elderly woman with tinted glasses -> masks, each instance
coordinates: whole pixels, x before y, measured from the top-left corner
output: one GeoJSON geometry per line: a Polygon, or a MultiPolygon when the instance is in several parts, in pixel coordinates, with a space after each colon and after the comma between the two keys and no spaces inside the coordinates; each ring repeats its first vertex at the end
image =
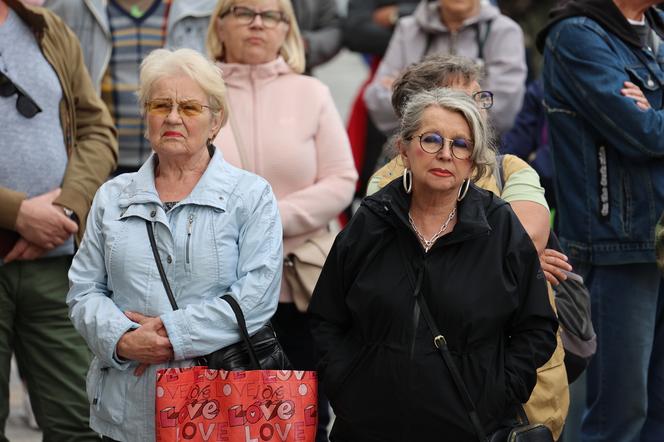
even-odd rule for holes
{"type": "Polygon", "coordinates": [[[514,415],[516,406],[527,401],[536,382],[537,368],[549,359],[556,345],[557,321],[547,298],[547,290],[533,243],[506,202],[470,183],[473,177],[481,176],[495,163],[495,154],[489,146],[489,129],[475,102],[467,94],[442,88],[418,93],[405,105],[396,144],[406,168],[403,179],[395,180],[365,200],[347,227],[339,234],[325,264],[310,305],[314,338],[324,354],[319,367],[320,379],[336,414],[331,441],[375,440],[379,441],[427,440],[476,441],[476,433],[448,369],[433,343],[434,334],[422,315],[421,303],[426,303],[437,328],[446,339],[456,365],[476,407],[484,432],[490,434],[514,415]]]}
{"type": "Polygon", "coordinates": [[[148,138],[154,152],[138,172],[119,176],[103,185],[95,197],[88,219],[85,236],[69,273],[71,288],[67,298],[72,322],[87,342],[95,357],[88,372],[87,389],[91,407],[90,426],[109,440],[130,441],[150,441],[155,439],[155,374],[159,368],[190,366],[196,358],[237,342],[237,324],[231,307],[219,297],[230,291],[245,312],[249,333],[253,334],[269,321],[277,306],[282,260],[282,230],[275,197],[264,179],[230,165],[212,142],[228,118],[226,90],[218,67],[193,50],[183,49],[172,52],[162,48],[152,53],[141,63],[139,101],[146,120],[148,138]],[[157,249],[180,310],[173,310],[161,281],[146,228],[148,222],[154,230],[157,249]]]}
{"type": "MultiPolygon", "coordinates": [[[[219,0],[209,27],[207,44],[209,56],[217,61],[224,74],[231,109],[230,124],[219,133],[216,143],[230,163],[264,177],[271,185],[277,198],[284,234],[284,256],[309,239],[317,235],[351,202],[357,177],[345,129],[327,87],[315,78],[302,75],[305,67],[305,55],[299,30],[290,0],[219,0]]],[[[301,369],[315,369],[314,345],[305,315],[295,308],[290,287],[284,282],[281,287],[280,302],[273,322],[285,351],[294,367],[301,369]]],[[[326,439],[323,429],[326,423],[325,406],[321,406],[319,441],[326,439]]]]}

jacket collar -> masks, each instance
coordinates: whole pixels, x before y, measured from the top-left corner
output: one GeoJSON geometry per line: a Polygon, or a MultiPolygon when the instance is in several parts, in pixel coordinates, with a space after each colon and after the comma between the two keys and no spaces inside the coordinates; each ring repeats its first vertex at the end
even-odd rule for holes
{"type": "MultiPolygon", "coordinates": [[[[553,26],[563,19],[580,16],[589,18],[595,21],[607,31],[617,36],[626,43],[637,48],[641,48],[642,44],[637,34],[619,9],[612,0],[571,0],[562,6],[554,9],[549,14],[550,20],[541,32],[537,36],[536,44],[539,51],[543,53],[547,35],[553,26]]],[[[661,39],[664,39],[664,22],[661,16],[653,6],[645,12],[646,19],[651,27],[661,39]]]]}
{"type": "MultiPolygon", "coordinates": [[[[433,1],[422,0],[416,8],[413,14],[415,20],[422,30],[427,33],[446,33],[450,31],[440,19],[438,2],[433,1]]],[[[480,5],[480,10],[477,15],[470,17],[463,22],[461,29],[482,22],[493,20],[500,15],[499,9],[488,3],[482,2],[480,5]]]]}
{"type": "MultiPolygon", "coordinates": [[[[457,222],[452,233],[444,236],[442,240],[435,244],[434,248],[441,243],[449,244],[463,241],[481,235],[487,235],[492,231],[487,219],[487,210],[493,198],[492,194],[479,188],[472,183],[466,196],[457,206],[457,222]]],[[[362,204],[386,222],[398,228],[411,229],[408,219],[408,213],[411,201],[411,196],[405,193],[400,178],[391,182],[380,191],[364,200],[362,204]]]]}
{"type": "Polygon", "coordinates": [[[31,30],[37,39],[38,42],[41,42],[47,25],[46,20],[42,14],[32,7],[24,5],[20,0],[5,0],[7,6],[15,12],[20,18],[31,30]]]}
{"type": "MultiPolygon", "coordinates": [[[[181,201],[180,205],[188,204],[211,207],[218,210],[226,211],[227,203],[237,184],[237,174],[223,159],[220,149],[216,149],[205,171],[191,193],[181,201]]],[[[138,171],[133,175],[132,179],[121,191],[118,202],[124,217],[136,213],[132,206],[144,206],[149,207],[155,205],[164,208],[156,190],[154,180],[154,173],[156,157],[154,152],[138,171]]]]}
{"type": "Polygon", "coordinates": [[[292,73],[294,72],[280,55],[276,59],[270,62],[256,65],[218,62],[217,64],[222,70],[224,80],[228,83],[232,84],[234,79],[243,79],[247,77],[258,79],[266,79],[275,78],[281,75],[292,73]]]}

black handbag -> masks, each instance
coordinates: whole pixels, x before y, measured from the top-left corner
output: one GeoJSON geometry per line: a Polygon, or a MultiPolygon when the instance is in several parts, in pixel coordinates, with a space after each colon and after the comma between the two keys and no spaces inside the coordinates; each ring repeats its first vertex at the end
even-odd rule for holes
{"type": "Polygon", "coordinates": [[[440,333],[421,293],[421,288],[423,273],[420,269],[416,284],[415,295],[423,316],[434,338],[433,343],[441,355],[446,365],[469,416],[477,438],[481,442],[554,442],[552,434],[549,428],[542,424],[530,424],[525,412],[521,406],[518,407],[519,420],[509,427],[503,428],[493,433],[487,438],[471,397],[449,351],[445,337],[440,333]]]}
{"type": "MultiPolygon", "coordinates": [[[[230,305],[234,312],[242,338],[240,342],[222,348],[214,352],[196,359],[197,365],[206,366],[211,369],[221,369],[230,371],[251,370],[284,370],[291,369],[291,365],[277,338],[271,323],[266,324],[253,335],[249,336],[244,316],[240,306],[233,296],[228,293],[220,297],[230,305]]],[[[174,311],[179,309],[165,273],[156,244],[152,223],[146,220],[146,225],[154,258],[165,290],[174,311]]]]}

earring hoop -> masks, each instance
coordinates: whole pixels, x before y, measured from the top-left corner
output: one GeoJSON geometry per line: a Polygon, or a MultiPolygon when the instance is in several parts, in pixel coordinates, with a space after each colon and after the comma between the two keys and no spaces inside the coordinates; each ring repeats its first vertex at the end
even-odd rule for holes
{"type": "Polygon", "coordinates": [[[402,180],[404,189],[407,194],[410,194],[412,190],[412,172],[407,168],[405,168],[403,174],[402,180]]]}
{"type": "Polygon", "coordinates": [[[463,200],[465,197],[468,191],[470,184],[470,179],[466,179],[462,185],[459,189],[457,201],[459,202],[463,200]]]}

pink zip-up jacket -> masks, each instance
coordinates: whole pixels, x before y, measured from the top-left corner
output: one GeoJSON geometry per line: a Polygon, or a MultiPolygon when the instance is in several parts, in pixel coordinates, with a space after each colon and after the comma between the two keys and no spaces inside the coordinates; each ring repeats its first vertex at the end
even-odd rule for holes
{"type": "MultiPolygon", "coordinates": [[[[260,65],[234,64],[219,63],[228,89],[231,120],[220,132],[213,143],[223,152],[225,160],[234,165],[262,176],[270,183],[277,198],[283,227],[285,255],[326,226],[351,202],[355,188],[357,176],[346,131],[328,88],[317,79],[294,73],[280,56],[274,61],[260,65]],[[243,154],[240,153],[238,144],[242,145],[243,154]],[[233,125],[239,133],[234,134],[233,125]]],[[[282,283],[281,302],[289,302],[292,298],[282,283]]]]}

